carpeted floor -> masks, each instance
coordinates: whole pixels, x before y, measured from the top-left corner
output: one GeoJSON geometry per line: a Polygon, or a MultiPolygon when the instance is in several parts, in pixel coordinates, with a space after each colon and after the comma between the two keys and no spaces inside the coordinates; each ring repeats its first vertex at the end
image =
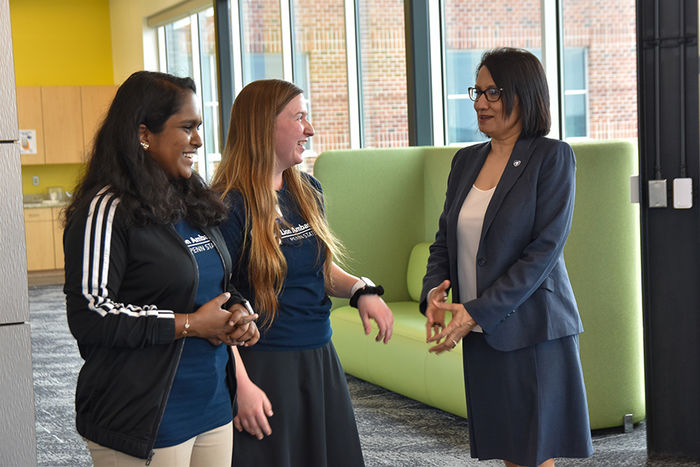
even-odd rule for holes
{"type": "MultiPolygon", "coordinates": [[[[367,466],[500,466],[504,464],[494,461],[478,462],[470,457],[469,452],[466,420],[388,391],[348,375],[348,382],[355,407],[356,416],[367,466]]],[[[44,286],[29,288],[36,414],[38,466],[65,466],[78,467],[91,465],[89,455],[74,427],[73,399],[76,378],[81,362],[75,342],[67,329],[63,295],[60,286],[44,286]]],[[[663,467],[699,465],[675,459],[657,459],[649,461],[646,454],[645,425],[641,422],[632,433],[625,434],[618,430],[610,430],[593,433],[595,453],[590,459],[580,460],[561,459],[557,461],[557,466],[644,466],[663,467]]]]}

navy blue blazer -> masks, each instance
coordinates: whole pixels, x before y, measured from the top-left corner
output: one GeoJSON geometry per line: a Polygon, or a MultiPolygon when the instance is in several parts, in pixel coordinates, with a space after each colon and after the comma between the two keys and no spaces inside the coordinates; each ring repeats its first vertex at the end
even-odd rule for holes
{"type": "MultiPolygon", "coordinates": [[[[582,332],[583,328],[563,257],[563,248],[570,230],[574,204],[575,180],[575,156],[569,145],[561,141],[542,137],[528,138],[520,137],[515,146],[485,214],[476,260],[477,298],[462,304],[483,329],[486,341],[497,350],[508,351],[582,332]]],[[[451,281],[453,303],[460,303],[457,269],[457,223],[459,212],[490,150],[490,142],[460,149],[454,157],[448,180],[446,198],[435,239],[431,247],[419,308],[425,313],[427,293],[447,278],[451,281]]]]}

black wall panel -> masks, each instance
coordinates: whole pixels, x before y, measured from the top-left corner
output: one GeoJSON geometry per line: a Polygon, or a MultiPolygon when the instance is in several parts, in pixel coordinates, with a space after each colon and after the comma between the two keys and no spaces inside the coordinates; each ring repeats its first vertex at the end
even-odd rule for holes
{"type": "Polygon", "coordinates": [[[649,456],[671,455],[700,459],[700,205],[698,181],[700,177],[698,138],[698,95],[697,0],[638,0],[639,141],[642,206],[641,211],[642,235],[646,395],[647,399],[647,437],[649,456]],[[673,178],[681,177],[683,161],[686,166],[686,176],[692,178],[694,196],[692,209],[673,209],[673,178]],[[669,208],[649,208],[647,181],[656,178],[667,179],[669,208]]]}

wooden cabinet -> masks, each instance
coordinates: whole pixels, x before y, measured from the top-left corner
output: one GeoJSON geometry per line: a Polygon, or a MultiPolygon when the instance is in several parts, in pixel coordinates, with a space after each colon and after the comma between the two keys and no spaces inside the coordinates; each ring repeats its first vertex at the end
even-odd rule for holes
{"type": "Polygon", "coordinates": [[[25,232],[27,256],[27,271],[55,269],[54,238],[51,208],[33,208],[31,209],[25,209],[25,232]]]}
{"type": "Polygon", "coordinates": [[[17,87],[17,102],[18,124],[20,129],[30,130],[34,130],[33,136],[36,141],[24,141],[20,137],[20,144],[27,147],[31,144],[36,146],[36,154],[21,153],[21,165],[32,165],[45,164],[44,139],[42,109],[41,88],[38,86],[17,87]]]}
{"type": "Polygon", "coordinates": [[[27,271],[33,271],[64,269],[64,258],[62,241],[63,231],[60,215],[63,208],[53,207],[54,208],[28,208],[24,210],[25,220],[25,233],[27,257],[27,271]]]}
{"type": "Polygon", "coordinates": [[[22,154],[22,165],[81,163],[85,161],[90,151],[95,133],[105,116],[117,89],[113,84],[102,86],[21,86],[17,88],[19,128],[36,130],[36,138],[37,154],[22,154]]]}
{"type": "Polygon", "coordinates": [[[51,208],[52,218],[54,249],[54,257],[55,269],[64,269],[63,230],[62,214],[63,208],[55,208],[51,208]]]}
{"type": "Polygon", "coordinates": [[[82,86],[80,90],[81,92],[81,104],[83,128],[83,143],[85,154],[89,156],[97,130],[103,121],[116,92],[117,87],[112,85],[108,86],[82,86]]]}
{"type": "Polygon", "coordinates": [[[83,130],[80,90],[80,86],[52,86],[41,88],[46,158],[46,164],[52,164],[79,163],[84,161],[83,130]]]}

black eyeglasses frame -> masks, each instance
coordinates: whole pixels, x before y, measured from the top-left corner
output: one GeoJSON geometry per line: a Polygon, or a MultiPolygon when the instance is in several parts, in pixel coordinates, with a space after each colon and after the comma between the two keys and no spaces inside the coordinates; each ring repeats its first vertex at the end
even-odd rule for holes
{"type": "Polygon", "coordinates": [[[503,88],[490,87],[484,90],[481,90],[475,87],[468,87],[468,94],[470,99],[475,102],[483,95],[484,95],[487,101],[492,102],[497,102],[502,96],[504,92],[503,88]],[[490,98],[495,95],[495,99],[490,98]],[[497,93],[492,93],[493,91],[497,91],[497,93]]]}

